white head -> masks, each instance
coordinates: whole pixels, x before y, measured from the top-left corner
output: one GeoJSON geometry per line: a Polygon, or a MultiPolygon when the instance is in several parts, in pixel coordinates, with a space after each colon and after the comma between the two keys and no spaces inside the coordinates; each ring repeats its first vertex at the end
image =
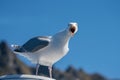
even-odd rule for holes
{"type": "Polygon", "coordinates": [[[70,22],[68,25],[68,28],[67,28],[71,36],[73,36],[78,30],[78,24],[74,22],[70,22]]]}

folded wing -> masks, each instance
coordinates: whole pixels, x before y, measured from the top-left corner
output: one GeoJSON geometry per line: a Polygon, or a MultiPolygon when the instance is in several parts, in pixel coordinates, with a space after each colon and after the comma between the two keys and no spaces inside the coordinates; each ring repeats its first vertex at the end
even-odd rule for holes
{"type": "Polygon", "coordinates": [[[40,37],[35,37],[27,41],[24,45],[17,49],[14,50],[17,52],[34,52],[44,48],[48,46],[51,40],[51,37],[38,36],[40,37]]]}

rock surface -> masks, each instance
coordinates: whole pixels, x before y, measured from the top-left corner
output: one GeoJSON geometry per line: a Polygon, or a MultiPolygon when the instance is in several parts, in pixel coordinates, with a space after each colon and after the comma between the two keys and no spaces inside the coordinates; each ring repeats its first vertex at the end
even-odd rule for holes
{"type": "Polygon", "coordinates": [[[47,77],[42,76],[30,75],[23,74],[21,75],[5,75],[0,77],[0,79],[5,80],[17,80],[15,79],[20,80],[54,80],[56,79],[52,79],[47,77]]]}

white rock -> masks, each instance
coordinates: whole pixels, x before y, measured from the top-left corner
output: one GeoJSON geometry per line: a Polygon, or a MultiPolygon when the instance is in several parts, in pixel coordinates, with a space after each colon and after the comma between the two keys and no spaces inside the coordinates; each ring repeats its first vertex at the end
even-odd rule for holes
{"type": "Polygon", "coordinates": [[[6,75],[0,76],[0,79],[5,80],[54,80],[56,79],[52,79],[47,77],[41,76],[31,75],[23,74],[19,75],[15,74],[16,75],[6,75]]]}

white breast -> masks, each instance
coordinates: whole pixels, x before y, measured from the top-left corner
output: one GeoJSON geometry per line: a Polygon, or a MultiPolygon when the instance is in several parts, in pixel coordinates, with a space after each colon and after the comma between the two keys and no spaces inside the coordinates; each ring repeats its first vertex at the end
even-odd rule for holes
{"type": "Polygon", "coordinates": [[[62,46],[57,47],[52,45],[51,45],[47,47],[48,48],[44,50],[39,52],[38,55],[39,53],[38,57],[39,55],[39,62],[41,65],[45,65],[48,66],[52,65],[59,60],[65,56],[69,50],[68,46],[67,45],[65,46],[60,47],[62,46]]]}

